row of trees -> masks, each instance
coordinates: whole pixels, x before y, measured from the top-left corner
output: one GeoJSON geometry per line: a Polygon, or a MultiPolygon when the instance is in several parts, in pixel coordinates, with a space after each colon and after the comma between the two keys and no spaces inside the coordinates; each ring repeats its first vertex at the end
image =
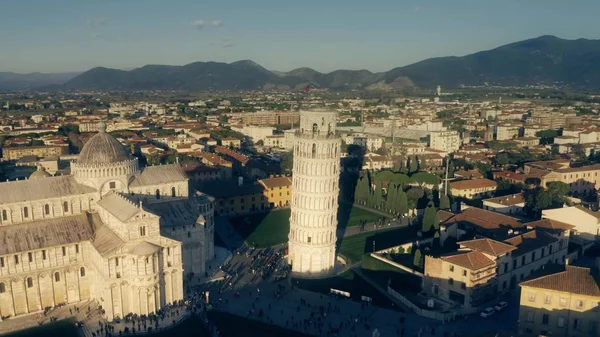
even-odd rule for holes
{"type": "Polygon", "coordinates": [[[450,199],[445,195],[441,195],[437,189],[427,189],[420,186],[407,186],[411,180],[406,176],[394,174],[394,180],[381,180],[382,176],[372,177],[368,172],[359,177],[357,182],[354,195],[354,201],[359,203],[397,215],[405,215],[416,209],[425,209],[431,204],[442,209],[450,209],[450,199]]]}

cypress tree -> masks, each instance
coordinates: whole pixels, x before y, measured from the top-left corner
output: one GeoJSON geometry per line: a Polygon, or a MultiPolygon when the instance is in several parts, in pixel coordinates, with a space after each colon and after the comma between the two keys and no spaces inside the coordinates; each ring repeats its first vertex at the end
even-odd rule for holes
{"type": "Polygon", "coordinates": [[[404,215],[408,213],[408,202],[406,193],[400,188],[398,202],[398,213],[404,215]]]}
{"type": "Polygon", "coordinates": [[[413,265],[418,268],[423,269],[423,262],[422,255],[420,249],[416,249],[415,252],[414,256],[413,265]]]}
{"type": "Polygon", "coordinates": [[[441,194],[440,199],[439,208],[445,210],[450,209],[450,202],[449,197],[444,194],[441,194]]]}
{"type": "Polygon", "coordinates": [[[425,209],[424,214],[422,221],[422,233],[426,233],[430,232],[434,225],[435,218],[436,214],[436,210],[431,201],[425,209]]]}

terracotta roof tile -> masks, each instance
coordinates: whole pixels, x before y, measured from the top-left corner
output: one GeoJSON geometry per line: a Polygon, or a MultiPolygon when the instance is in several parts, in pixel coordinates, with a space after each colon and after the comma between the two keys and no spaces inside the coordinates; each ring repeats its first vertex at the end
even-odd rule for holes
{"type": "Polygon", "coordinates": [[[486,238],[484,239],[478,239],[460,242],[459,243],[460,245],[471,249],[477,251],[490,255],[498,257],[503,255],[509,252],[518,249],[511,245],[501,242],[486,238]]]}
{"type": "Polygon", "coordinates": [[[441,257],[441,259],[450,263],[455,264],[468,269],[473,270],[478,270],[488,266],[495,265],[495,262],[490,259],[480,252],[476,251],[470,251],[470,252],[455,254],[456,255],[445,256],[441,257]]]}
{"type": "Polygon", "coordinates": [[[487,179],[474,179],[470,180],[466,180],[458,181],[450,183],[450,187],[453,189],[459,189],[459,190],[479,188],[493,188],[497,187],[497,183],[495,181],[487,179]]]}
{"type": "Polygon", "coordinates": [[[575,226],[559,221],[551,219],[542,219],[536,221],[530,222],[525,224],[526,226],[534,228],[538,228],[554,230],[569,230],[573,228],[575,228],[575,226]]]}
{"type": "Polygon", "coordinates": [[[544,276],[531,280],[520,283],[520,286],[524,286],[551,290],[571,293],[589,296],[595,296],[600,297],[600,290],[599,281],[597,275],[594,275],[589,268],[585,268],[572,266],[566,266],[566,270],[564,271],[544,276]]]}
{"type": "Polygon", "coordinates": [[[498,213],[474,207],[470,207],[444,222],[447,224],[459,222],[465,222],[486,229],[495,229],[503,227],[519,228],[525,226],[517,220],[519,219],[498,213]]]}

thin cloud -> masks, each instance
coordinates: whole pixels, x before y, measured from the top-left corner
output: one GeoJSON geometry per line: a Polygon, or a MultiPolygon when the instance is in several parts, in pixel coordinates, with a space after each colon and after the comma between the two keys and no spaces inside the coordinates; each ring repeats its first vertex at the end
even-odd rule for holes
{"type": "Polygon", "coordinates": [[[86,24],[91,27],[96,27],[105,25],[108,21],[108,18],[104,17],[96,17],[92,18],[89,18],[86,20],[86,24]]]}
{"type": "Polygon", "coordinates": [[[103,37],[101,34],[97,33],[92,33],[88,36],[92,39],[99,39],[103,37]]]}
{"type": "Polygon", "coordinates": [[[235,46],[232,39],[230,38],[223,38],[216,42],[211,42],[210,45],[213,46],[223,48],[230,48],[234,46],[235,46]]]}
{"type": "Polygon", "coordinates": [[[199,19],[192,22],[191,25],[199,29],[202,29],[209,26],[216,27],[222,26],[222,24],[223,24],[221,20],[209,20],[199,19]]]}

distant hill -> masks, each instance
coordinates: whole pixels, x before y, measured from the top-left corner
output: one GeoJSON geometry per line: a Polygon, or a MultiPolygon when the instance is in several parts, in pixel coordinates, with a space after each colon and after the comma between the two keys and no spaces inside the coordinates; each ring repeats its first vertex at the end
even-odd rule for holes
{"type": "Polygon", "coordinates": [[[373,73],[367,70],[339,70],[328,73],[321,73],[310,68],[300,68],[287,72],[270,71],[251,61],[245,60],[232,63],[208,62],[197,62],[182,66],[149,65],[127,71],[104,68],[93,68],[53,88],[63,90],[112,89],[123,90],[154,90],[167,89],[194,90],[289,89],[302,90],[307,84],[317,88],[391,90],[409,87],[434,88],[437,84],[451,89],[463,85],[523,85],[543,83],[548,84],[557,83],[574,87],[591,89],[600,88],[600,40],[566,40],[551,36],[539,37],[460,57],[447,57],[433,58],[380,73],[373,73]]]}
{"type": "Polygon", "coordinates": [[[20,91],[35,90],[39,88],[55,84],[62,84],[75,77],[81,73],[37,73],[22,74],[10,72],[0,72],[0,91],[20,91]]]}

